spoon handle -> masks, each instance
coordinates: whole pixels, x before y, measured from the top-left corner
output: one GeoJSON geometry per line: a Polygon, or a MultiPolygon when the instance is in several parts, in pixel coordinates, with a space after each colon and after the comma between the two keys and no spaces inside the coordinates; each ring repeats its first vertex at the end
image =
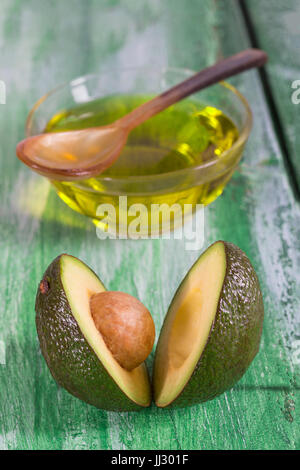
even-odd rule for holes
{"type": "Polygon", "coordinates": [[[204,88],[249,69],[262,66],[267,60],[267,55],[264,51],[257,49],[248,49],[224,59],[213,65],[206,68],[151,100],[143,104],[116,122],[117,126],[126,127],[129,131],[163,110],[186,97],[204,88]]]}

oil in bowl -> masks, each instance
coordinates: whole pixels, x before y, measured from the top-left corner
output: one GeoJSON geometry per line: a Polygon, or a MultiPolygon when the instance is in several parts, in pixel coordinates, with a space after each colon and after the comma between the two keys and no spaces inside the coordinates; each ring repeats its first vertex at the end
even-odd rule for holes
{"type": "MultiPolygon", "coordinates": [[[[215,200],[222,192],[238,164],[251,129],[252,117],[248,102],[236,89],[227,83],[223,82],[201,91],[161,112],[132,131],[120,156],[111,167],[97,177],[73,181],[51,181],[61,199],[71,208],[90,218],[100,230],[126,239],[132,225],[140,237],[155,237],[181,226],[198,208],[215,200]]],[[[26,126],[26,136],[47,132],[56,132],[110,124],[136,107],[193,75],[194,71],[183,69],[147,67],[107,70],[100,73],[80,77],[51,91],[39,100],[29,114],[26,126]]]]}
{"type": "MultiPolygon", "coordinates": [[[[117,231],[124,230],[124,219],[128,227],[137,215],[131,209],[137,205],[146,208],[140,212],[141,235],[156,235],[162,232],[163,214],[161,204],[167,205],[170,230],[175,228],[182,216],[184,203],[189,207],[192,213],[197,204],[208,204],[221,194],[226,183],[231,174],[231,169],[220,176],[217,171],[215,178],[201,184],[191,184],[190,173],[185,174],[183,170],[192,169],[215,160],[231,148],[238,138],[239,132],[232,120],[219,109],[188,99],[176,104],[152,118],[131,132],[126,145],[117,161],[108,169],[97,177],[74,182],[52,181],[60,198],[73,209],[91,218],[106,231],[114,225],[114,221],[109,219],[109,215],[100,213],[99,206],[109,204],[114,207],[115,220],[117,231]],[[177,180],[165,185],[161,185],[161,177],[177,174],[177,180]],[[120,195],[126,196],[126,204],[120,204],[120,195]],[[114,188],[117,182],[119,188],[114,188]]],[[[92,101],[58,113],[51,118],[46,127],[45,132],[53,132],[80,129],[112,123],[146,101],[152,99],[151,95],[114,95],[92,101]]]]}

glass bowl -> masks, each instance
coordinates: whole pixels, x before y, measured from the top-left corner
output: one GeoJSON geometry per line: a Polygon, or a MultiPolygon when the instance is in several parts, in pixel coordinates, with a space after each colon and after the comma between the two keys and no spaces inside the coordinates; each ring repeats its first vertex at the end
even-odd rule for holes
{"type": "MultiPolygon", "coordinates": [[[[144,128],[143,148],[134,141],[128,144],[120,158],[120,168],[114,166],[109,170],[95,178],[73,182],[51,181],[61,199],[71,208],[91,218],[103,232],[125,237],[131,234],[133,238],[157,236],[163,232],[170,231],[180,225],[199,208],[210,203],[219,196],[230,179],[239,162],[252,125],[252,116],[250,108],[245,97],[225,81],[197,93],[170,108],[152,119],[157,124],[155,130],[148,130],[151,135],[151,146],[147,139],[147,127],[144,128]],[[216,153],[215,146],[209,146],[210,150],[204,159],[200,148],[203,144],[200,128],[197,141],[193,135],[195,159],[184,165],[185,160],[180,160],[180,155],[190,159],[188,144],[174,141],[185,131],[185,122],[177,121],[183,112],[187,113],[186,122],[203,110],[218,109],[228,117],[237,129],[238,135],[230,147],[216,153]],[[168,157],[168,165],[159,166],[165,161],[160,158],[157,168],[164,169],[155,171],[149,162],[156,158],[157,150],[165,152],[168,157]],[[136,167],[131,170],[131,162],[138,162],[137,165],[145,165],[145,171],[136,171],[136,167]]],[[[97,102],[97,124],[104,125],[129,112],[128,102],[124,104],[121,97],[133,97],[133,107],[138,104],[164,91],[194,74],[192,70],[171,68],[159,69],[143,67],[102,71],[99,75],[89,75],[78,78],[51,91],[38,100],[29,114],[26,123],[26,135],[31,136],[50,130],[55,131],[93,126],[95,111],[90,109],[97,102]],[[69,110],[76,110],[79,124],[69,110]]],[[[137,128],[135,138],[141,139],[141,129],[137,128]]],[[[183,140],[188,142],[191,137],[185,136],[183,140]]]]}

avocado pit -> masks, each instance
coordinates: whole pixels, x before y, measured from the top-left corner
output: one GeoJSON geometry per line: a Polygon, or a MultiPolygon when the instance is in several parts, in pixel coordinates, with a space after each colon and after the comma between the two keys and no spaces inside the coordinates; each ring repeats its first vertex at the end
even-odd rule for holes
{"type": "Polygon", "coordinates": [[[90,311],[96,327],[102,336],[105,343],[115,359],[123,368],[129,371],[134,369],[140,365],[147,358],[151,351],[154,343],[155,335],[155,326],[151,315],[147,308],[136,298],[126,293],[115,291],[106,291],[92,295],[90,299],[90,311]]]}

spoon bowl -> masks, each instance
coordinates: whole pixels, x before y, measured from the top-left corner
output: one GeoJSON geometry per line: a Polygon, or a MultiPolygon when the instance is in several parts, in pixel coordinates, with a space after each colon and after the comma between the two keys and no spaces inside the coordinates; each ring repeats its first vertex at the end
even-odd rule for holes
{"type": "Polygon", "coordinates": [[[116,126],[101,126],[101,127],[89,128],[88,133],[85,129],[55,133],[46,133],[41,135],[29,137],[18,144],[16,149],[17,155],[21,161],[32,168],[36,172],[51,179],[67,181],[79,180],[88,177],[92,174],[99,174],[106,168],[112,164],[118,157],[127,140],[128,132],[124,128],[116,126]]]}

